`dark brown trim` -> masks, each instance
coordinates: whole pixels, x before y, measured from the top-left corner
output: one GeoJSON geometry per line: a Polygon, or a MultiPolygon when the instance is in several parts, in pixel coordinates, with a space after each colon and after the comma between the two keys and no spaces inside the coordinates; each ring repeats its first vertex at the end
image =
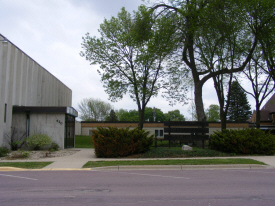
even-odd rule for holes
{"type": "MultiPolygon", "coordinates": [[[[13,106],[13,114],[20,113],[51,113],[51,114],[55,113],[64,114],[68,114],[73,116],[73,115],[68,113],[67,110],[68,107],[43,107],[25,106],[13,106]]],[[[75,110],[74,107],[73,109],[75,110]]],[[[70,108],[72,108],[71,106],[70,108]]]]}
{"type": "Polygon", "coordinates": [[[13,113],[27,113],[25,112],[32,113],[64,113],[65,115],[66,111],[66,107],[36,107],[20,106],[13,106],[13,113]]]}

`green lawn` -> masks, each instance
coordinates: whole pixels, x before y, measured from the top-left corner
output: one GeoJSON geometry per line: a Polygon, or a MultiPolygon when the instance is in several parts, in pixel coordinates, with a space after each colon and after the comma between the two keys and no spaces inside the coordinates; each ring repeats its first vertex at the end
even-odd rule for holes
{"type": "Polygon", "coordinates": [[[76,135],[75,138],[75,148],[94,148],[93,142],[91,137],[89,136],[76,135]]]}
{"type": "Polygon", "coordinates": [[[193,147],[193,151],[185,151],[181,150],[181,147],[173,147],[169,148],[165,147],[156,147],[158,148],[150,147],[152,148],[148,151],[144,153],[127,156],[130,158],[173,158],[196,157],[221,157],[232,156],[236,156],[236,154],[232,153],[225,153],[209,149],[204,149],[193,147]]]}
{"type": "Polygon", "coordinates": [[[149,160],[129,161],[90,161],[86,163],[83,167],[84,168],[100,167],[113,166],[134,165],[207,165],[228,164],[255,164],[266,165],[263,163],[255,160],[249,159],[235,158],[233,159],[198,159],[178,160],[149,160]]]}
{"type": "Polygon", "coordinates": [[[13,167],[27,169],[39,169],[43,168],[48,165],[52,163],[53,162],[0,162],[0,167],[13,167]]]}

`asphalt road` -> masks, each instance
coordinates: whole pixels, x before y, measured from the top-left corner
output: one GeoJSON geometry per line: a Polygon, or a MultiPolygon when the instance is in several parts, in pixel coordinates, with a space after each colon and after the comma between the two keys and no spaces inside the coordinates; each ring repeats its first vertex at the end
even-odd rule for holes
{"type": "Polygon", "coordinates": [[[115,206],[126,205],[137,206],[165,205],[169,206],[180,205],[199,205],[212,206],[245,205],[254,206],[275,205],[275,169],[263,169],[251,170],[247,169],[245,170],[169,170],[117,171],[31,171],[9,172],[0,172],[0,205],[26,205],[30,206],[35,205],[100,205],[98,206],[107,205],[115,206]]]}

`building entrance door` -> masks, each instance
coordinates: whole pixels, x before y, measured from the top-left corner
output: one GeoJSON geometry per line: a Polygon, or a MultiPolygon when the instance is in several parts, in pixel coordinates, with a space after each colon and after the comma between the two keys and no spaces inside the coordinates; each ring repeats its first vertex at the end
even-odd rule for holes
{"type": "Polygon", "coordinates": [[[74,148],[75,144],[75,117],[68,114],[65,114],[65,135],[64,142],[65,140],[64,145],[65,149],[68,148],[74,148]]]}

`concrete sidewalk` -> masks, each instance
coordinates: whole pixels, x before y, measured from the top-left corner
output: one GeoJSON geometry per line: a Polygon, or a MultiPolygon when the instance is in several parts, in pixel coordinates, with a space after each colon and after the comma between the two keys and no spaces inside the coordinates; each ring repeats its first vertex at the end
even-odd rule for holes
{"type": "MultiPolygon", "coordinates": [[[[118,159],[114,158],[96,158],[94,151],[94,149],[75,149],[79,151],[72,155],[68,156],[53,158],[46,158],[42,160],[45,161],[54,161],[53,163],[49,165],[42,169],[69,169],[67,168],[75,169],[79,169],[83,167],[83,165],[89,161],[113,161],[122,160],[126,161],[137,160],[141,161],[144,160],[155,160],[155,158],[150,159],[150,158],[143,159],[139,158],[129,159],[130,158],[125,159],[121,158],[118,159]]],[[[239,158],[243,158],[252,159],[263,162],[269,166],[269,168],[275,168],[275,156],[240,156],[236,157],[212,157],[190,158],[172,158],[175,159],[218,159],[239,158]]],[[[208,165],[204,165],[202,166],[199,165],[195,166],[188,166],[188,168],[192,167],[193,168],[215,168],[219,167],[226,168],[234,168],[241,167],[241,165],[218,165],[212,166],[208,165]]],[[[260,165],[256,166],[246,165],[242,165],[242,167],[248,168],[263,167],[260,165]]],[[[170,159],[168,158],[160,158],[163,159],[170,159]]],[[[144,166],[137,166],[140,167],[144,168],[144,166]]],[[[123,167],[124,166],[119,167],[122,169],[123,167]]],[[[183,167],[187,168],[187,165],[183,167]]],[[[168,166],[164,166],[163,168],[167,167],[168,166]]]]}
{"type": "MultiPolygon", "coordinates": [[[[45,158],[37,160],[16,160],[16,162],[38,162],[36,161],[43,162],[54,162],[41,170],[63,170],[74,169],[72,170],[81,169],[83,165],[89,161],[110,161],[123,160],[127,161],[136,160],[142,161],[143,160],[156,160],[155,158],[149,159],[150,158],[143,159],[139,158],[131,159],[126,159],[118,158],[120,159],[110,158],[96,158],[94,151],[95,150],[90,148],[88,149],[75,149],[77,152],[72,155],[68,156],[59,157],[45,158]]],[[[236,157],[213,157],[191,158],[172,158],[175,159],[220,159],[237,158],[241,158],[252,159],[263,162],[268,166],[256,165],[196,165],[192,166],[188,165],[178,166],[134,166],[129,167],[129,166],[112,167],[104,168],[107,169],[125,169],[129,168],[152,169],[167,169],[171,168],[178,169],[178,167],[185,169],[232,169],[243,168],[247,169],[260,168],[275,168],[275,156],[240,156],[236,157]]],[[[160,158],[163,159],[170,159],[168,158],[160,158]]],[[[9,161],[1,161],[4,162],[11,162],[9,161]]]]}
{"type": "Polygon", "coordinates": [[[95,161],[96,159],[95,152],[94,154],[94,149],[89,149],[91,148],[87,149],[74,149],[76,150],[80,150],[75,153],[75,154],[68,156],[61,157],[47,158],[43,159],[43,161],[54,161],[53,163],[43,168],[44,169],[57,169],[61,168],[65,169],[72,168],[76,169],[78,168],[82,168],[84,164],[88,162],[89,161],[95,161]]]}

